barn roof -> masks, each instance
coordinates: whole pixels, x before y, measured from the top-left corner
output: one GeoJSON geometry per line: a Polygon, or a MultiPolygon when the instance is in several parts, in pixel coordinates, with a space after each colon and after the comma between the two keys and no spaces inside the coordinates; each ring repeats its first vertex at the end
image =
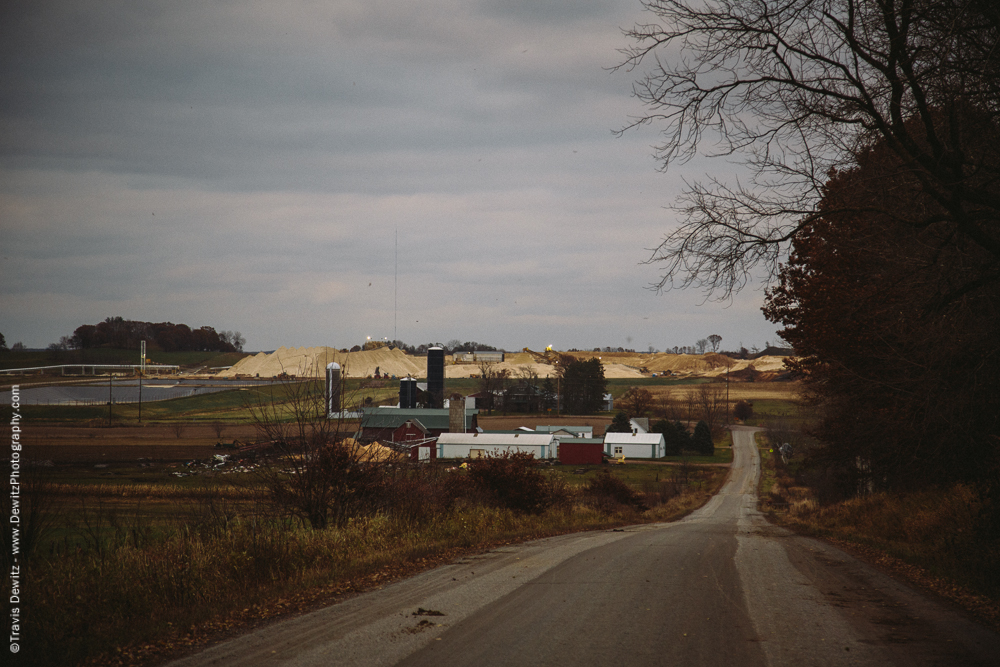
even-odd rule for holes
{"type": "Polygon", "coordinates": [[[664,442],[663,435],[658,433],[624,433],[613,432],[605,434],[604,442],[612,444],[658,444],[664,442]]]}
{"type": "Polygon", "coordinates": [[[551,445],[553,440],[552,436],[548,434],[508,433],[442,433],[438,439],[438,445],[463,445],[504,446],[534,446],[551,445]]]}
{"type": "MultiPolygon", "coordinates": [[[[409,420],[416,420],[425,428],[431,430],[447,430],[450,425],[449,409],[435,409],[421,408],[407,409],[391,407],[379,406],[365,411],[361,423],[362,428],[375,429],[389,428],[394,429],[400,426],[409,420]]],[[[465,428],[471,428],[472,418],[480,412],[476,409],[465,409],[465,428]]]]}

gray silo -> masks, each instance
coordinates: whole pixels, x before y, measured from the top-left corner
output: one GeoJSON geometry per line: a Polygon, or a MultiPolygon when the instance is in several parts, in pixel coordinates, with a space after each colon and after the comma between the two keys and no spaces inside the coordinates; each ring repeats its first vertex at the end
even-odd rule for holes
{"type": "Polygon", "coordinates": [[[342,410],[341,401],[341,368],[339,364],[335,362],[330,362],[326,368],[326,403],[327,417],[332,418],[340,415],[342,410]]]}
{"type": "Polygon", "coordinates": [[[411,377],[405,377],[400,380],[399,395],[399,405],[401,409],[412,409],[417,407],[417,380],[411,377]]]}
{"type": "Polygon", "coordinates": [[[444,349],[440,347],[432,347],[428,350],[427,363],[427,390],[430,397],[430,407],[439,409],[443,407],[444,389],[444,349]]]}

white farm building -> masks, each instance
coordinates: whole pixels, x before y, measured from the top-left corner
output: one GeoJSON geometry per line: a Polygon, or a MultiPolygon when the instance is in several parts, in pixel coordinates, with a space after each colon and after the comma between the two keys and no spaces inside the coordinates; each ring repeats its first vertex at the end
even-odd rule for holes
{"type": "Polygon", "coordinates": [[[622,433],[612,432],[606,434],[604,440],[604,450],[607,455],[613,457],[624,456],[628,458],[640,458],[653,459],[666,456],[664,435],[657,433],[622,433]]]}
{"type": "Polygon", "coordinates": [[[557,442],[551,434],[523,433],[442,433],[437,439],[437,459],[476,458],[486,456],[500,454],[506,451],[533,453],[536,459],[554,458],[557,454],[556,449],[557,442]]]}

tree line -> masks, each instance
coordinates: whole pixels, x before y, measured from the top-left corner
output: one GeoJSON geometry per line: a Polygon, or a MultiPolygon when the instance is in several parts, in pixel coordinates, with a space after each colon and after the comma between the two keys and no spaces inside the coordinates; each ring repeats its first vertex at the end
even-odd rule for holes
{"type": "Polygon", "coordinates": [[[110,317],[95,325],[85,324],[76,328],[70,337],[62,337],[58,349],[76,349],[83,350],[95,348],[130,349],[139,349],[141,341],[145,340],[151,348],[166,351],[203,351],[238,352],[243,350],[245,339],[239,331],[217,331],[208,325],[194,328],[182,323],[162,322],[156,323],[128,320],[121,317],[110,317]]]}
{"type": "Polygon", "coordinates": [[[569,355],[559,355],[556,365],[556,378],[549,377],[541,379],[533,371],[526,369],[516,374],[487,362],[479,363],[480,368],[477,404],[484,409],[492,411],[501,409],[507,412],[523,412],[532,413],[555,409],[568,414],[592,414],[603,410],[607,384],[602,363],[597,357],[586,360],[578,360],[569,355]]]}

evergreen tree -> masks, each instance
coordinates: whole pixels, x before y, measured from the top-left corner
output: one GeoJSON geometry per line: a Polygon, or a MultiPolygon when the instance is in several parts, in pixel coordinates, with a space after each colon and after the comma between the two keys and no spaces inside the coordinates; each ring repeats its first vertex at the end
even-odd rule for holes
{"type": "Polygon", "coordinates": [[[629,433],[632,431],[628,415],[623,411],[619,411],[615,416],[606,430],[606,433],[629,433]]]}
{"type": "Polygon", "coordinates": [[[591,414],[601,410],[606,389],[606,381],[601,361],[595,357],[587,361],[573,361],[566,366],[563,377],[564,409],[567,414],[591,414]]]}
{"type": "Polygon", "coordinates": [[[707,423],[700,420],[696,426],[692,440],[693,449],[700,455],[709,456],[714,455],[714,445],[712,439],[710,428],[707,423]]]}
{"type": "Polygon", "coordinates": [[[674,425],[664,418],[651,424],[650,431],[654,433],[658,433],[664,435],[665,447],[665,452],[667,456],[680,454],[682,448],[677,437],[677,433],[674,425]]]}

